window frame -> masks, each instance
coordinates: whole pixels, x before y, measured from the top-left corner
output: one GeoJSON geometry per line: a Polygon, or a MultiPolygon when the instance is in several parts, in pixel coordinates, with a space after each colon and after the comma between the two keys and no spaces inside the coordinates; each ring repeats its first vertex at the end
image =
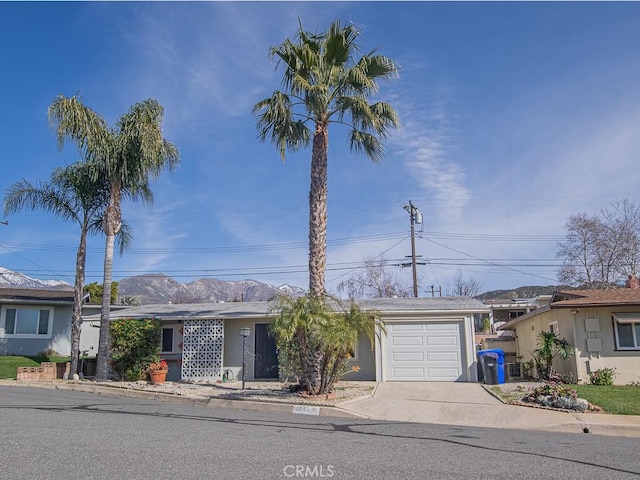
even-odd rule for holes
{"type": "Polygon", "coordinates": [[[4,304],[2,308],[0,316],[0,325],[1,329],[0,334],[0,338],[41,339],[50,339],[52,336],[55,308],[53,306],[27,305],[18,305],[4,304]],[[20,319],[20,311],[37,311],[37,321],[34,333],[16,333],[20,319]],[[16,312],[14,322],[13,333],[6,333],[7,311],[12,309],[16,312]],[[42,311],[48,311],[47,324],[47,329],[46,333],[37,333],[41,331],[41,320],[42,311]]]}
{"type": "MultiPolygon", "coordinates": [[[[616,350],[621,351],[640,351],[640,321],[636,322],[619,322],[615,315],[612,315],[616,350]],[[620,346],[619,333],[619,325],[630,325],[632,337],[634,341],[634,346],[630,347],[620,346]]],[[[639,319],[640,318],[640,314],[638,314],[639,319]]]]}

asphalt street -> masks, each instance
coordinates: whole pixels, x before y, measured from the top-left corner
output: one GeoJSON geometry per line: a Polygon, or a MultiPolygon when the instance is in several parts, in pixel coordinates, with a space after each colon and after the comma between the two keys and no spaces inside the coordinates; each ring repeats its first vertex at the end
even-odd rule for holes
{"type": "Polygon", "coordinates": [[[521,479],[548,478],[619,479],[640,478],[640,451],[637,438],[617,437],[376,421],[197,407],[50,389],[0,387],[0,443],[2,447],[0,479],[69,479],[268,479],[275,478],[426,479],[521,479]]]}

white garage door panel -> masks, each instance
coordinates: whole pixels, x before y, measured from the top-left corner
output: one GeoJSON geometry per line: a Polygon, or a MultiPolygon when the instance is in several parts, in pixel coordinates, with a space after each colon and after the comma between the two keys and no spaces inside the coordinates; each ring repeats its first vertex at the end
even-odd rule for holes
{"type": "MultiPolygon", "coordinates": [[[[456,365],[460,363],[460,356],[458,352],[428,352],[426,355],[426,360],[430,362],[437,362],[435,361],[444,362],[451,362],[456,365]]],[[[421,359],[415,359],[419,361],[423,359],[421,359]]]]}
{"type": "Polygon", "coordinates": [[[392,326],[394,331],[401,332],[422,332],[423,328],[424,327],[420,324],[397,324],[392,326]]]}
{"type": "MultiPolygon", "coordinates": [[[[434,336],[430,336],[426,337],[427,343],[430,345],[439,345],[450,346],[459,345],[459,336],[451,336],[450,337],[448,333],[447,336],[438,337],[434,336]]],[[[434,332],[429,332],[428,335],[434,335],[434,332]]]]}
{"type": "Polygon", "coordinates": [[[424,340],[422,337],[408,336],[402,336],[398,335],[393,337],[393,346],[419,346],[423,345],[424,340]]]}
{"type": "Polygon", "coordinates": [[[410,323],[388,323],[384,352],[384,358],[385,380],[394,381],[448,381],[467,380],[462,365],[462,322],[412,322],[410,323]]]}
{"type": "Polygon", "coordinates": [[[424,377],[425,373],[424,369],[420,368],[416,368],[412,369],[408,368],[404,369],[405,368],[397,368],[393,370],[393,375],[395,379],[401,381],[405,380],[408,381],[412,381],[416,378],[424,377]]]}
{"type": "Polygon", "coordinates": [[[450,369],[427,368],[427,373],[429,380],[434,381],[439,381],[437,380],[446,381],[451,381],[451,378],[457,378],[459,375],[459,370],[454,368],[450,369]]]}
{"type": "Polygon", "coordinates": [[[424,329],[428,331],[438,331],[456,333],[458,332],[457,324],[445,323],[433,323],[429,324],[423,324],[425,328],[424,329]]]}
{"type": "Polygon", "coordinates": [[[393,360],[395,363],[404,362],[424,362],[424,354],[421,352],[393,352],[393,360]]]}

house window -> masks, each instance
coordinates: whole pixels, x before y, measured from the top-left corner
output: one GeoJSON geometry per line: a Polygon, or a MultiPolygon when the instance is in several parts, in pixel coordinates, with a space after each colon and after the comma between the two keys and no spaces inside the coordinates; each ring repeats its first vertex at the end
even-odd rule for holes
{"type": "Polygon", "coordinates": [[[355,348],[350,351],[349,353],[350,357],[349,360],[354,361],[355,361],[359,360],[358,353],[358,344],[356,344],[355,348]]]}
{"type": "Polygon", "coordinates": [[[3,307],[2,314],[2,323],[4,326],[4,336],[11,336],[25,338],[49,338],[51,335],[51,327],[53,315],[53,308],[15,307],[3,307]]]}
{"type": "Polygon", "coordinates": [[[550,334],[551,333],[553,333],[557,335],[559,332],[558,326],[558,322],[557,321],[553,321],[548,324],[550,334]]]}
{"type": "Polygon", "coordinates": [[[174,338],[174,328],[170,327],[162,328],[162,344],[161,353],[169,353],[173,352],[174,338]]]}
{"type": "Polygon", "coordinates": [[[613,314],[615,331],[616,347],[620,350],[640,350],[640,313],[632,314],[613,314]]]}

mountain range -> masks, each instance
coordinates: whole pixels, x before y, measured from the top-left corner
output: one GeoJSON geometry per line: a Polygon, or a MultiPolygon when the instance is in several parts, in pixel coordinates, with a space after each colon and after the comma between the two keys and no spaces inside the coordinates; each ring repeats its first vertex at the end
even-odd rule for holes
{"type": "MultiPolygon", "coordinates": [[[[149,274],[124,278],[118,281],[118,289],[119,303],[136,304],[201,303],[244,301],[267,301],[273,299],[276,295],[283,294],[295,296],[304,295],[305,289],[285,284],[276,286],[252,280],[232,281],[226,281],[210,278],[202,278],[186,283],[180,283],[171,277],[161,274],[149,274]]],[[[21,273],[0,267],[0,287],[11,288],[32,288],[70,290],[74,287],[67,282],[56,280],[40,280],[29,277],[21,273]]]]}
{"type": "MultiPolygon", "coordinates": [[[[280,294],[298,296],[307,293],[304,289],[286,284],[277,286],[252,280],[230,281],[211,278],[201,278],[184,284],[164,274],[146,274],[118,280],[119,303],[134,305],[178,303],[195,303],[268,301],[280,294]]],[[[38,288],[70,290],[74,287],[67,282],[56,280],[44,280],[34,279],[21,273],[0,267],[0,287],[17,288],[38,288]]],[[[550,285],[546,286],[524,286],[509,290],[495,290],[482,293],[473,297],[481,301],[492,299],[530,298],[540,295],[552,294],[559,286],[550,285]]]]}
{"type": "Polygon", "coordinates": [[[286,284],[275,286],[253,280],[227,281],[211,278],[202,278],[186,283],[180,283],[171,277],[161,274],[147,274],[122,279],[118,281],[119,298],[123,300],[129,297],[134,299],[141,304],[178,303],[245,302],[272,300],[275,296],[285,294],[295,296],[303,295],[306,290],[286,284]]]}

